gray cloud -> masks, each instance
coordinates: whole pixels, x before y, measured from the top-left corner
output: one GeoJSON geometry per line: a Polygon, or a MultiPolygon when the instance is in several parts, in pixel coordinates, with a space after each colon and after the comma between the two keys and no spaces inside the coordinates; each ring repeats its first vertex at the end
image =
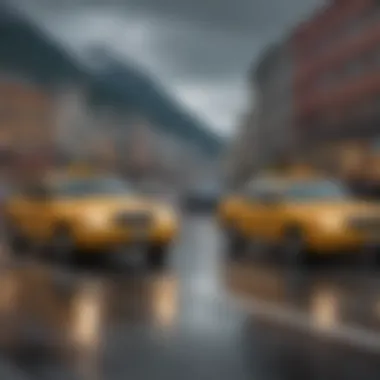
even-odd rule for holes
{"type": "Polygon", "coordinates": [[[164,85],[181,100],[202,117],[214,128],[225,133],[231,132],[245,104],[245,78],[248,68],[257,57],[261,49],[270,41],[288,30],[292,24],[310,12],[322,0],[141,0],[67,0],[63,2],[52,0],[11,0],[23,6],[25,10],[80,54],[85,46],[99,42],[113,47],[120,55],[141,65],[157,76],[164,85]]]}
{"type": "Polygon", "coordinates": [[[269,33],[275,29],[285,27],[307,14],[311,8],[323,3],[323,0],[207,0],[195,0],[191,1],[185,0],[67,0],[63,2],[59,0],[21,0],[18,2],[30,7],[26,4],[47,9],[69,9],[94,6],[116,7],[127,12],[133,11],[174,20],[199,24],[224,30],[234,30],[238,32],[250,32],[269,33]]]}
{"type": "Polygon", "coordinates": [[[262,43],[253,36],[247,35],[243,35],[238,37],[225,33],[220,33],[213,31],[205,30],[201,28],[189,27],[176,28],[174,24],[173,26],[162,27],[160,31],[161,35],[156,51],[161,61],[170,66],[176,65],[176,74],[181,76],[194,75],[201,80],[213,81],[226,80],[240,76],[243,72],[247,70],[247,65],[251,62],[262,43]]]}
{"type": "MultiPolygon", "coordinates": [[[[271,34],[290,26],[295,20],[303,17],[315,6],[322,2],[318,0],[215,0],[198,0],[194,1],[182,0],[128,0],[124,2],[128,8],[160,16],[165,18],[184,21],[210,28],[214,28],[219,30],[238,33],[248,33],[271,34]]],[[[115,2],[120,4],[121,2],[116,0],[115,2]]]]}

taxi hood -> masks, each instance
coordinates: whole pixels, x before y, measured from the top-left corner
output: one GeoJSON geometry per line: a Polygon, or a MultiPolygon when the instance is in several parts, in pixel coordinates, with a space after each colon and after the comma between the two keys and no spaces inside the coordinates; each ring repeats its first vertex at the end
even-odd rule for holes
{"type": "Polygon", "coordinates": [[[165,205],[158,202],[147,199],[143,197],[129,196],[122,196],[118,197],[92,197],[69,199],[62,199],[57,202],[58,206],[67,212],[70,211],[76,213],[80,213],[93,212],[105,214],[112,214],[119,211],[132,212],[136,211],[153,212],[158,209],[165,207],[165,205]]]}
{"type": "Polygon", "coordinates": [[[343,200],[341,201],[336,201],[304,202],[296,202],[286,203],[286,209],[298,215],[313,218],[314,216],[327,215],[335,215],[343,217],[372,216],[380,216],[380,202],[370,202],[355,200],[343,200]]]}

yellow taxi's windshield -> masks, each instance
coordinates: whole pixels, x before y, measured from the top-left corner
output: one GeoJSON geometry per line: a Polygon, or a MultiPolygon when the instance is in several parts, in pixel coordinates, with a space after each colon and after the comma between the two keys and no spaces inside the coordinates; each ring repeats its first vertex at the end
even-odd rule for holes
{"type": "Polygon", "coordinates": [[[56,195],[66,197],[74,197],[101,196],[109,196],[126,195],[135,193],[133,186],[128,182],[116,177],[97,177],[95,178],[66,179],[58,182],[53,185],[53,191],[56,195]]]}
{"type": "Polygon", "coordinates": [[[326,180],[319,180],[317,181],[306,181],[292,182],[289,186],[284,189],[284,195],[286,199],[294,201],[306,201],[339,200],[346,199],[350,198],[350,194],[347,188],[343,184],[338,181],[326,180]]]}

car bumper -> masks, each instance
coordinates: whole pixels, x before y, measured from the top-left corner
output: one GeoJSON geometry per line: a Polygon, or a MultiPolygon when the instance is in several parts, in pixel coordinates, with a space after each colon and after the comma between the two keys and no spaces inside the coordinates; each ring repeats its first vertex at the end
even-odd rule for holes
{"type": "Polygon", "coordinates": [[[185,209],[190,211],[207,210],[212,210],[216,209],[218,204],[218,200],[214,198],[187,198],[184,202],[184,207],[185,209]]]}
{"type": "Polygon", "coordinates": [[[105,250],[110,251],[121,246],[129,246],[137,244],[156,245],[166,245],[171,243],[176,237],[178,228],[173,225],[164,225],[155,227],[149,230],[137,231],[120,231],[114,230],[92,231],[83,231],[77,232],[75,237],[76,245],[79,249],[92,250],[105,250]]]}
{"type": "Polygon", "coordinates": [[[359,253],[364,251],[369,248],[376,248],[380,249],[380,236],[372,236],[364,234],[351,233],[348,231],[340,233],[328,233],[320,234],[317,236],[311,236],[308,240],[308,245],[313,252],[324,254],[336,254],[348,252],[359,253]]]}

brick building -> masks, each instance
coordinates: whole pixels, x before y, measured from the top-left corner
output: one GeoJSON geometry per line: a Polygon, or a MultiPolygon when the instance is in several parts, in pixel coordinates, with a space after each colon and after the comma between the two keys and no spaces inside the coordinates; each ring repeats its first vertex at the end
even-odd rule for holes
{"type": "Polygon", "coordinates": [[[254,126],[256,132],[251,134],[251,146],[257,150],[255,167],[261,167],[272,163],[284,155],[305,158],[334,169],[341,170],[343,166],[356,166],[360,170],[364,163],[368,169],[373,161],[380,168],[380,158],[373,160],[365,156],[374,149],[374,154],[380,156],[377,142],[380,136],[380,75],[378,70],[380,63],[380,2],[376,0],[332,0],[324,7],[318,9],[305,21],[297,26],[284,38],[264,51],[253,71],[250,80],[257,94],[257,101],[251,106],[257,116],[254,126]]]}
{"type": "Polygon", "coordinates": [[[54,102],[49,93],[34,83],[20,77],[4,76],[0,80],[0,124],[1,146],[2,151],[8,151],[12,157],[12,161],[4,162],[5,165],[16,165],[18,170],[19,174],[32,174],[34,168],[41,167],[49,164],[52,158],[54,139],[54,130],[52,127],[54,123],[54,102]],[[21,168],[26,169],[21,173],[21,168]],[[14,160],[15,156],[19,159],[14,160]]]}
{"type": "Polygon", "coordinates": [[[223,139],[213,133],[200,121],[162,90],[153,77],[119,58],[111,51],[97,49],[97,54],[90,57],[77,58],[20,11],[12,10],[6,4],[0,4],[0,74],[4,73],[7,83],[0,82],[0,159],[5,157],[1,154],[7,144],[15,151],[22,152],[18,157],[17,164],[20,169],[24,164],[27,171],[32,161],[37,167],[50,158],[63,163],[76,159],[101,161],[108,167],[119,164],[132,166],[134,159],[128,164],[127,146],[137,155],[138,166],[149,167],[146,161],[157,163],[158,159],[151,157],[151,150],[164,152],[161,166],[169,166],[167,171],[172,171],[172,162],[176,162],[176,171],[186,178],[190,177],[184,169],[203,168],[211,161],[216,161],[223,147],[223,139]],[[133,122],[129,119],[136,114],[141,115],[151,126],[148,136],[136,137],[133,131],[133,122]],[[148,146],[135,148],[135,139],[140,140],[156,140],[148,146]],[[96,69],[89,63],[98,60],[102,63],[96,69]]]}
{"type": "Polygon", "coordinates": [[[362,147],[371,143],[380,133],[380,77],[378,68],[380,64],[380,2],[376,0],[335,0],[322,10],[317,12],[308,21],[296,27],[292,40],[294,60],[294,125],[298,138],[299,146],[305,151],[313,152],[317,155],[326,157],[339,152],[337,148],[355,142],[362,147]]]}
{"type": "Polygon", "coordinates": [[[258,150],[257,160],[259,165],[263,165],[271,161],[273,158],[283,154],[291,148],[293,143],[293,132],[292,128],[293,114],[293,77],[294,65],[290,40],[287,38],[270,47],[262,56],[253,74],[253,82],[257,92],[257,117],[256,146],[258,150]]]}

